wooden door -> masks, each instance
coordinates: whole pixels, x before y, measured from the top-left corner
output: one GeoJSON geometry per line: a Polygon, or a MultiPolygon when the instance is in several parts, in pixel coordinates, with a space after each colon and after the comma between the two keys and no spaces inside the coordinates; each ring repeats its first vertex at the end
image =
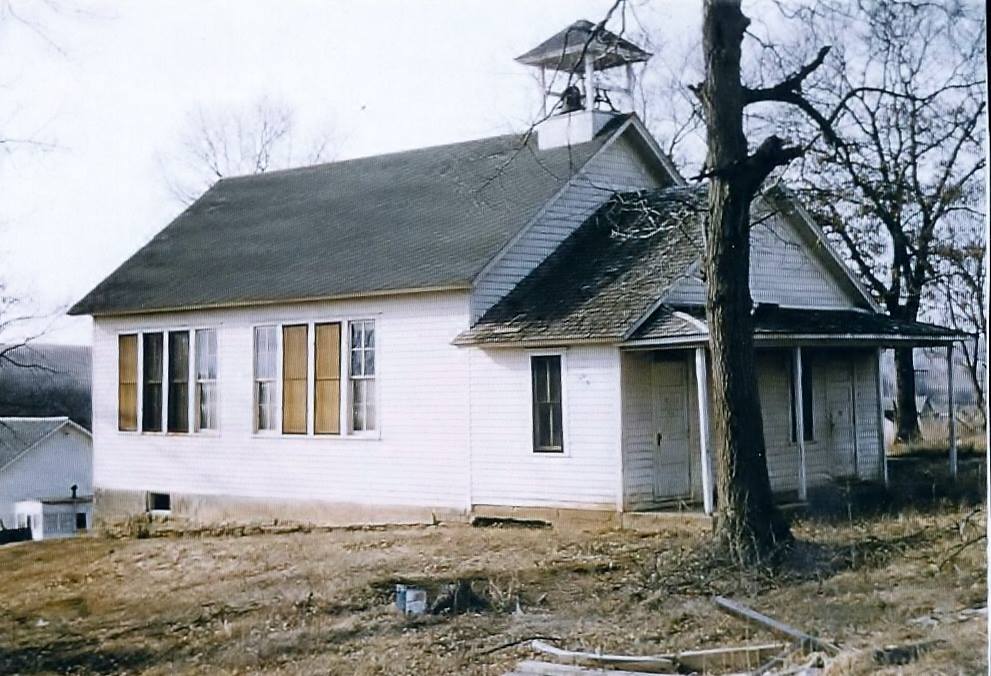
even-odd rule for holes
{"type": "Polygon", "coordinates": [[[686,360],[670,361],[656,361],[653,371],[655,443],[654,491],[655,499],[661,499],[690,496],[691,491],[691,458],[688,403],[688,369],[686,360]]]}
{"type": "Polygon", "coordinates": [[[853,380],[849,364],[831,364],[829,370],[830,374],[828,379],[826,397],[828,420],[830,428],[830,443],[831,447],[829,473],[835,477],[853,476],[856,472],[854,404],[853,380]]]}

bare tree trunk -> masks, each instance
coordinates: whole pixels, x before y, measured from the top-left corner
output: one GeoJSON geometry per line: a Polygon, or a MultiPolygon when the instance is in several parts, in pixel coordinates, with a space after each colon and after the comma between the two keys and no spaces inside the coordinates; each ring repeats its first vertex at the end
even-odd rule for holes
{"type": "Polygon", "coordinates": [[[765,446],[753,351],[752,300],[749,283],[750,257],[750,205],[766,173],[747,171],[748,149],[743,127],[744,94],[740,72],[741,43],[748,21],[740,9],[739,2],[705,1],[703,34],[706,75],[700,91],[706,113],[708,147],[707,166],[711,170],[706,247],[707,309],[713,368],[713,413],[718,481],[717,537],[740,561],[751,561],[770,553],[778,543],[791,538],[788,526],[774,505],[767,469],[765,446]]]}
{"type": "Polygon", "coordinates": [[[916,388],[914,358],[914,351],[910,348],[902,348],[894,350],[894,355],[896,382],[896,400],[895,409],[897,430],[896,437],[899,441],[908,442],[918,440],[921,435],[918,419],[918,412],[916,402],[916,388]]]}

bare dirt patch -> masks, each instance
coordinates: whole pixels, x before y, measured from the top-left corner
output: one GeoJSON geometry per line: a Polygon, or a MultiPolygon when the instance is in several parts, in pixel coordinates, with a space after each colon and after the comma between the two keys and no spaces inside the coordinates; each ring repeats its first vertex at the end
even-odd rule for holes
{"type": "Polygon", "coordinates": [[[234,536],[91,538],[0,547],[3,593],[0,599],[0,673],[144,673],[500,674],[532,654],[526,644],[498,647],[533,636],[557,638],[561,648],[643,654],[777,640],[716,610],[710,595],[725,594],[792,625],[840,644],[844,653],[831,662],[828,673],[985,673],[986,613],[968,610],[986,604],[985,513],[982,506],[939,503],[929,508],[832,520],[806,519],[794,524],[801,544],[784,564],[742,574],[716,560],[698,539],[688,535],[639,535],[631,532],[575,533],[539,529],[483,528],[455,525],[363,531],[296,532],[234,536]],[[391,603],[395,583],[420,584],[433,594],[457,580],[469,580],[492,604],[483,612],[454,615],[402,616],[391,603]],[[942,641],[907,665],[878,665],[872,652],[882,646],[934,639],[942,641]]]}

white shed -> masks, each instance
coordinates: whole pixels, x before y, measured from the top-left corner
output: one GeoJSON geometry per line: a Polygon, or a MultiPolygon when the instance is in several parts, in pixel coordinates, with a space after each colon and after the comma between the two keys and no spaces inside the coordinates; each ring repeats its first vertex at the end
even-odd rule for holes
{"type": "Polygon", "coordinates": [[[18,501],[15,505],[15,522],[17,528],[30,528],[32,539],[37,540],[70,537],[90,529],[93,522],[92,495],[65,498],[43,498],[18,501]]]}

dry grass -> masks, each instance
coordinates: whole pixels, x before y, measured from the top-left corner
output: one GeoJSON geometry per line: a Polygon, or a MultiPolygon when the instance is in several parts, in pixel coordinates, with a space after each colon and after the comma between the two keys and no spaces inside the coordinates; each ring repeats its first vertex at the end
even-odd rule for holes
{"type": "Polygon", "coordinates": [[[985,673],[986,615],[958,613],[986,602],[984,507],[939,504],[928,509],[834,520],[804,520],[794,526],[802,543],[780,567],[741,574],[716,562],[703,544],[687,535],[587,534],[515,528],[474,528],[457,525],[365,531],[301,532],[231,536],[91,538],[0,547],[3,594],[0,604],[0,673],[170,673],[498,674],[529,653],[525,646],[491,649],[528,636],[560,637],[562,647],[647,654],[661,651],[725,645],[771,638],[715,610],[708,594],[726,593],[768,614],[839,643],[845,652],[830,664],[829,674],[878,674],[870,650],[883,645],[930,639],[947,641],[911,665],[880,673],[985,673]],[[489,612],[451,617],[402,617],[389,603],[395,582],[420,583],[433,592],[456,578],[469,578],[494,604],[489,612]]]}

